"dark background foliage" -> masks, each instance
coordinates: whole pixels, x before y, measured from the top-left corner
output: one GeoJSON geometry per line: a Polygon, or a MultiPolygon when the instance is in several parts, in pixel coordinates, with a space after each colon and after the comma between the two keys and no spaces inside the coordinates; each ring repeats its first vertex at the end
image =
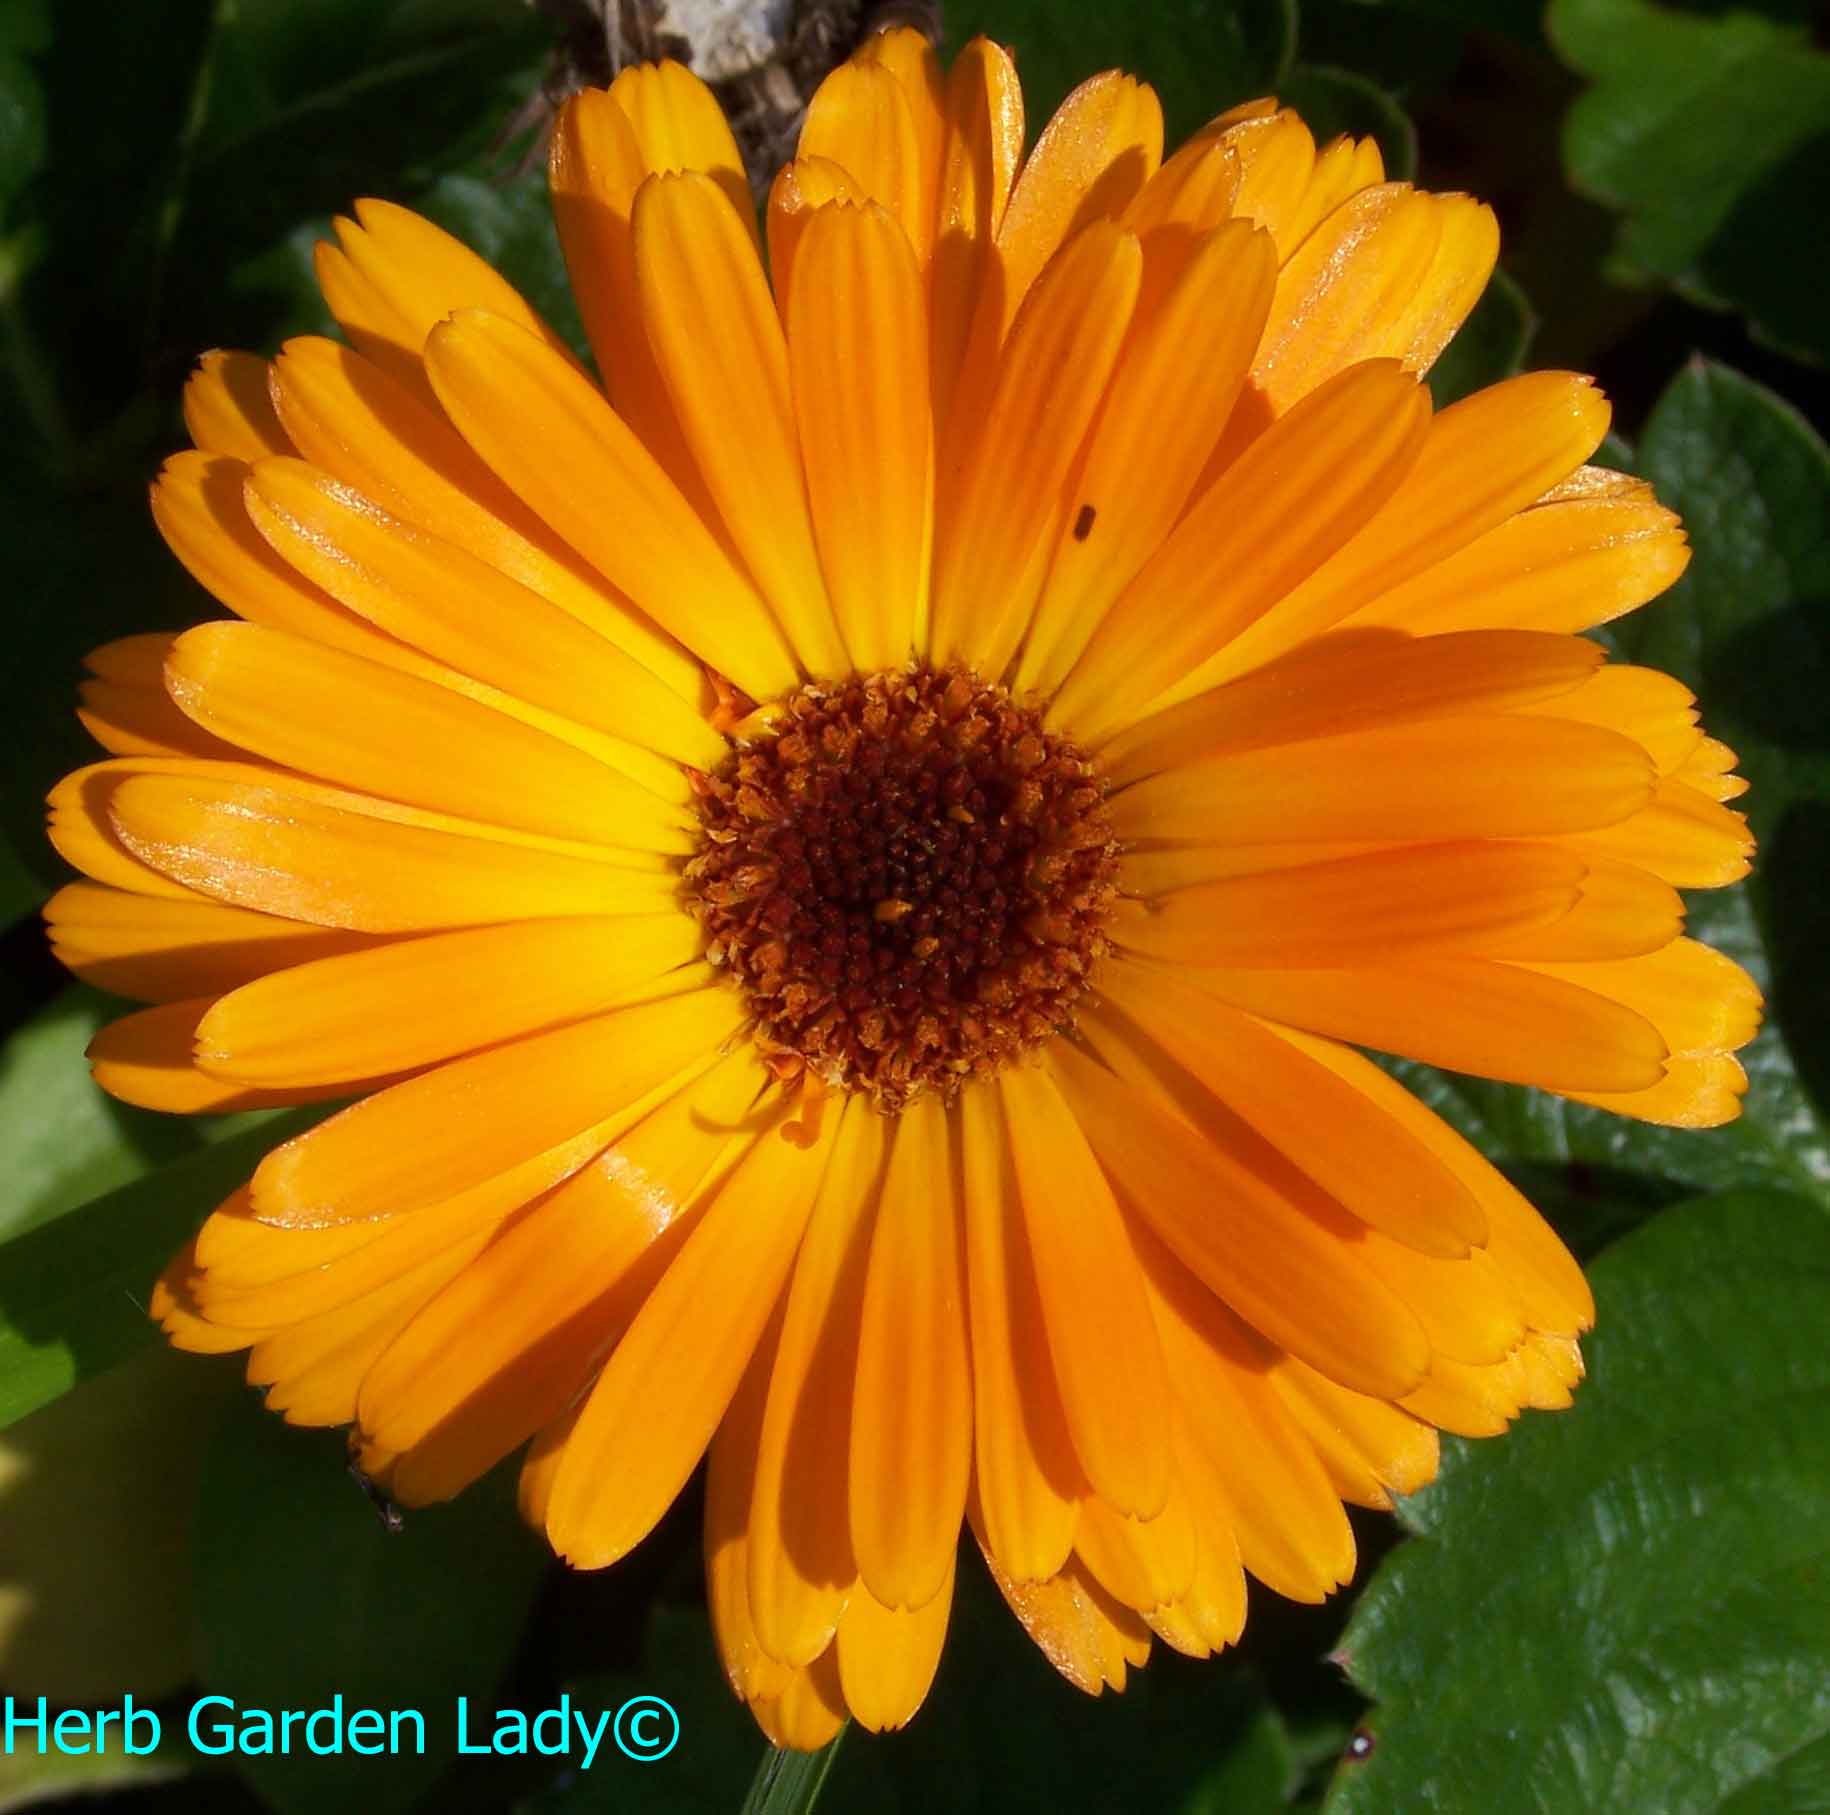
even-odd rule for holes
{"type": "MultiPolygon", "coordinates": [[[[1091,70],[1120,63],[1159,86],[1173,139],[1245,96],[1276,90],[1325,132],[1374,132],[1394,173],[1493,200],[1504,228],[1503,271],[1431,380],[1446,399],[1529,363],[1595,371],[1617,403],[1613,458],[1648,475],[1688,522],[1698,554],[1681,585],[1618,632],[1621,652],[1679,673],[1744,760],[1765,858],[1752,885],[1696,903],[1695,929],[1754,968],[1771,1002],[1744,1121],[1712,1135],[1657,1132],[1523,1092],[1403,1067],[1417,1088],[1523,1182],[1593,1265],[1602,1318],[1578,1408],[1487,1445],[1448,1444],[1443,1478],[1390,1520],[1363,1519],[1357,1587],[1322,1609],[1257,1594],[1240,1650],[1207,1666],[1160,1654],[1122,1696],[1082,1702],[1027,1644],[972,1569],[933,1699],[908,1734],[845,1743],[823,1793],[827,1809],[1329,1811],[1798,1811],[1830,1808],[1830,1377],[1821,1336],[1830,1274],[1830,1047],[1823,1029],[1830,908],[1830,464],[1824,448],[1830,73],[1807,0],[1300,0],[953,0],[949,41],[983,30],[1017,47],[1034,122],[1091,70]]],[[[181,434],[175,399],[195,353],[331,327],[310,281],[310,246],[354,195],[385,194],[426,211],[501,265],[555,323],[575,334],[536,150],[545,94],[604,48],[586,0],[0,0],[0,544],[11,638],[0,727],[0,921],[6,948],[0,1105],[0,1690],[79,1707],[131,1691],[171,1713],[205,1689],[276,1708],[327,1697],[429,1711],[425,1759],[201,1761],[173,1743],[148,1760],[0,1758],[0,1809],[85,1788],[122,1810],[726,1810],[741,1803],[761,1747],[714,1665],[702,1605],[694,1495],[616,1572],[565,1577],[514,1522],[506,1479],[389,1532],[343,1469],[337,1439],[282,1428],[221,1364],[163,1353],[139,1309],[155,1265],[277,1131],[246,1117],[202,1127],[125,1109],[92,1090],[79,1055],[111,1005],[65,980],[46,954],[35,911],[61,874],[40,830],[45,788],[89,752],[70,711],[82,653],[117,634],[190,622],[204,602],[152,533],[144,486],[181,434]],[[593,1708],[642,1690],[674,1701],[685,1737],[665,1763],[452,1760],[449,1705],[543,1707],[564,1691],[593,1708]]],[[[796,1],[796,74],[844,53],[864,8],[796,1]]],[[[622,0],[625,39],[640,38],[645,0],[622,0]]]]}

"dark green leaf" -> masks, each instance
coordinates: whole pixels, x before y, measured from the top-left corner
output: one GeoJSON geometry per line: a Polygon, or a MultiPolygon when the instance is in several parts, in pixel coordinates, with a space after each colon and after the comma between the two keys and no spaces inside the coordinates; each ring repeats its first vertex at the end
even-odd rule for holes
{"type": "Polygon", "coordinates": [[[1830,1358],[1822,1337],[1822,1309],[1830,1283],[1830,1223],[1820,1207],[1782,1195],[1747,1191],[1672,1208],[1615,1246],[1592,1271],[1600,1312],[1589,1350],[1590,1377],[1569,1413],[1529,1417],[1500,1442],[1448,1445],[1440,1480],[1407,1503],[1407,1521],[1421,1534],[1382,1566],[1351,1621],[1341,1649],[1353,1678],[1378,1700],[1369,1757],[1342,1765],[1327,1806],[1333,1815],[1380,1812],[1677,1811],[1811,1806],[1763,1800],[1753,1786],[1830,1732],[1830,1358]]]}
{"type": "Polygon", "coordinates": [[[1295,0],[1192,0],[1176,7],[1107,5],[1103,0],[1079,0],[1067,7],[1058,0],[955,0],[944,9],[948,43],[955,49],[980,32],[1010,47],[1016,55],[1032,139],[1072,87],[1101,70],[1117,66],[1154,86],[1163,101],[1167,143],[1173,147],[1217,113],[1242,100],[1275,91],[1286,75],[1295,49],[1295,0]]]}
{"type": "Polygon", "coordinates": [[[159,1273],[208,1212],[249,1176],[265,1151],[319,1117],[323,1111],[299,1111],[249,1130],[21,1235],[0,1249],[0,1426],[8,1425],[155,1340],[159,1332],[146,1313],[148,1294],[159,1273]]]}
{"type": "Polygon", "coordinates": [[[1400,104],[1375,83],[1349,69],[1306,63],[1298,65],[1279,85],[1279,98],[1301,115],[1319,146],[1342,134],[1376,139],[1389,180],[1409,180],[1416,174],[1417,140],[1414,126],[1400,104]]]}
{"type": "Polygon", "coordinates": [[[1538,323],[1522,288],[1501,269],[1496,268],[1479,302],[1427,376],[1435,406],[1439,408],[1520,371],[1538,323]]]}
{"type": "MultiPolygon", "coordinates": [[[[399,1728],[403,1749],[391,1756],[313,1755],[296,1735],[290,1756],[239,1757],[240,1768],[279,1811],[360,1810],[377,1815],[408,1807],[456,1764],[458,1698],[467,1697],[469,1740],[483,1744],[494,1727],[494,1690],[508,1664],[547,1560],[546,1548],[522,1526],[513,1508],[512,1478],[500,1473],[451,1504],[412,1513],[392,1533],[347,1470],[341,1435],[292,1429],[248,1398],[225,1420],[203,1469],[197,1539],[198,1608],[204,1686],[242,1710],[327,1709],[341,1695],[344,1710],[418,1711],[423,1718],[425,1752],[417,1752],[410,1722],[399,1728]]],[[[204,1708],[204,1719],[235,1722],[239,1715],[219,1706],[204,1708]]]]}
{"type": "Polygon", "coordinates": [[[1625,213],[1614,253],[1627,276],[1676,281],[1698,300],[1743,308],[1778,342],[1818,356],[1830,353],[1830,328],[1822,305],[1830,260],[1824,235],[1803,228],[1818,217],[1830,177],[1830,58],[1813,49],[1807,26],[1737,9],[1706,15],[1644,0],[1553,0],[1547,19],[1552,39],[1565,59],[1595,85],[1572,108],[1565,128],[1565,159],[1576,187],[1625,213]]]}

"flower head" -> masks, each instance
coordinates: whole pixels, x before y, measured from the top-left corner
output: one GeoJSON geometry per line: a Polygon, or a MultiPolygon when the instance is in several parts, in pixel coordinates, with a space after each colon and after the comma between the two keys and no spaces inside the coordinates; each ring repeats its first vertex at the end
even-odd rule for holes
{"type": "Polygon", "coordinates": [[[606,1566],[641,1542],[709,1450],[709,1602],[731,1682],[781,1743],[910,1718],[940,1655],[962,1523],[1050,1661],[1094,1693],[1164,1643],[1203,1655],[1240,1633],[1247,1573],[1299,1600],[1324,1597],[1355,1565],[1343,1501],[1379,1507],[1431,1477],[1439,1428],[1478,1436],[1571,1397],[1592,1305],[1578,1267],[1518,1192],[1358,1047],[1526,1084],[1651,1121],[1704,1126],[1733,1116],[1758,997],[1734,964],[1684,937],[1678,888],[1726,884],[1747,868],[1730,753],[1699,732],[1687,692],[1578,634],[1657,595],[1684,567],[1683,534],[1643,483],[1590,465],[1609,412],[1582,377],[1525,375],[1435,413],[1419,380],[1484,288],[1497,240],[1484,206],[1386,181],[1370,141],[1325,146],[1270,101],[1225,114],[1164,163],[1153,92],[1114,74],[1077,89],[1029,152],[1010,58],[980,40],[947,71],[911,32],[878,36],[821,87],[758,233],[732,135],[706,89],[677,65],[637,68],[567,104],[552,145],[554,207],[601,383],[493,270],[424,219],[369,201],[319,251],[324,294],[349,339],[206,356],[185,396],[193,440],[154,488],[160,529],[232,617],[98,651],[84,717],[110,755],[55,791],[52,835],[81,872],[48,910],[58,951],[85,978],[152,1003],[97,1038],[96,1077],[128,1101],[189,1111],[356,1098],[271,1153],[166,1273],[156,1310],[180,1347],[250,1351],[249,1376],[294,1423],[350,1424],[361,1465],[410,1505],[448,1497],[524,1444],[523,1509],[573,1564],[606,1566]]]}

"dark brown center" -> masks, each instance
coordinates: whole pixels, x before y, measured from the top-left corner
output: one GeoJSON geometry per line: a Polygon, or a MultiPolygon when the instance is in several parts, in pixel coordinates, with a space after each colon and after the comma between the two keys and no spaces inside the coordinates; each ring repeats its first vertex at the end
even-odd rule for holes
{"type": "Polygon", "coordinates": [[[1104,928],[1116,895],[1118,858],[1099,777],[1079,749],[1044,730],[1038,714],[966,673],[920,669],[807,686],[782,701],[766,733],[744,740],[717,774],[697,778],[704,844],[685,869],[687,904],[707,928],[710,961],[728,968],[755,1014],[754,1038],[782,1070],[803,1066],[832,1087],[865,1090],[891,1114],[924,1089],[951,1095],[968,1078],[989,1074],[1065,1026],[1105,945],[1104,928]]]}

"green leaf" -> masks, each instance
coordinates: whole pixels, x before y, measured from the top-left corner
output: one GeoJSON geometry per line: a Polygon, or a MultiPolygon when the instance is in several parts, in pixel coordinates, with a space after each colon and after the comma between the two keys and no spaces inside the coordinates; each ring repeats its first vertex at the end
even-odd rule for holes
{"type": "Polygon", "coordinates": [[[1441,408],[1473,392],[1518,373],[1537,328],[1537,318],[1521,287],[1502,269],[1496,268],[1480,300],[1427,376],[1435,407],[1441,408]]]}
{"type": "Polygon", "coordinates": [[[949,53],[980,32],[1013,49],[1022,79],[1027,122],[1032,140],[1071,88],[1103,69],[1119,67],[1153,86],[1163,102],[1167,145],[1173,147],[1220,111],[1243,100],[1275,91],[1288,73],[1295,46],[1295,0],[1202,0],[1184,6],[1113,6],[1097,0],[954,0],[944,8],[949,53]]]}
{"type": "Polygon", "coordinates": [[[1813,356],[1830,355],[1830,323],[1822,306],[1830,263],[1824,235],[1804,228],[1818,217],[1830,177],[1830,58],[1813,49],[1807,22],[1777,20],[1739,9],[1701,13],[1642,0],[1553,0],[1548,15],[1549,34],[1563,58],[1595,85],[1572,107],[1564,130],[1564,154],[1572,180],[1581,191],[1624,212],[1614,260],[1628,278],[1674,281],[1696,300],[1743,309],[1772,339],[1813,356]]]}
{"type": "Polygon", "coordinates": [[[209,1693],[231,1699],[237,1712],[208,1706],[202,1718],[235,1723],[247,1710],[326,1709],[339,1694],[345,1710],[417,1711],[423,1716],[424,1753],[416,1752],[411,1724],[401,1726],[402,1749],[392,1756],[313,1755],[296,1735],[289,1755],[237,1757],[238,1766],[272,1806],[284,1812],[359,1809],[379,1815],[411,1805],[456,1764],[458,1697],[467,1697],[470,1741],[478,1744],[493,1728],[494,1692],[511,1658],[548,1557],[513,1511],[512,1472],[500,1472],[450,1504],[411,1513],[391,1532],[348,1472],[342,1435],[291,1429],[250,1399],[233,1408],[213,1443],[200,1483],[196,1560],[203,1682],[209,1693]]]}
{"type": "Polygon", "coordinates": [[[1668,1211],[1616,1245],[1593,1268],[1599,1324],[1588,1346],[1590,1376],[1569,1413],[1530,1416],[1500,1442],[1446,1445],[1441,1479],[1405,1505],[1406,1522],[1420,1534],[1382,1565],[1355,1612],[1340,1649],[1353,1679],[1377,1700],[1370,1755],[1342,1765],[1327,1804],[1330,1815],[1428,1809],[1443,1815],[1510,1815],[1510,1811],[1793,1808],[1758,1789],[1769,1773],[1820,1769],[1830,1718],[1830,1351],[1822,1341],[1822,1309],[1830,1282],[1830,1221],[1820,1207],[1780,1194],[1748,1192],[1694,1201],[1668,1211]]]}
{"type": "Polygon", "coordinates": [[[94,1084],[82,1055],[98,1027],[124,1011],[124,1004],[74,985],[9,1037],[0,1052],[0,1143],[8,1157],[8,1192],[0,1207],[0,1242],[142,1175],[147,1170],[195,1151],[203,1137],[199,1121],[129,1107],[106,1095],[94,1084]]]}
{"type": "Polygon", "coordinates": [[[35,1749],[23,1748],[10,1755],[0,1755],[0,1815],[23,1810],[145,1788],[174,1781],[184,1774],[189,1760],[164,1757],[165,1748],[150,1756],[127,1756],[115,1749],[101,1755],[64,1754],[54,1748],[41,1755],[35,1749]]]}
{"type": "Polygon", "coordinates": [[[1416,174],[1417,135],[1410,118],[1398,102],[1374,82],[1349,69],[1306,63],[1297,65],[1279,86],[1279,98],[1301,115],[1319,146],[1342,134],[1374,138],[1378,144],[1388,180],[1409,180],[1416,174]]]}
{"type": "Polygon", "coordinates": [[[821,1750],[812,1754],[773,1750],[764,1756],[743,1807],[742,1815],[807,1815],[815,1806],[836,1760],[847,1729],[841,1728],[839,1734],[821,1750]]]}
{"type": "Polygon", "coordinates": [[[1742,801],[1761,846],[1750,887],[1771,961],[1770,1011],[1818,1105],[1830,1103],[1830,1030],[1822,1006],[1830,997],[1830,902],[1821,881],[1830,871],[1830,650],[1830,449],[1796,411],[1771,392],[1721,365],[1695,362],[1667,388],[1648,424],[1639,449],[1639,468],[1685,521],[1694,548],[1690,569],[1665,599],[1623,621],[1617,642],[1628,658],[1672,671],[1699,694],[1706,728],[1736,749],[1752,789],[1742,801]]]}
{"type": "Polygon", "coordinates": [[[160,1272],[209,1211],[249,1176],[266,1150],[321,1117],[322,1110],[291,1111],[40,1226],[0,1247],[0,1427],[4,1427],[158,1339],[146,1309],[149,1291],[160,1272]]]}
{"type": "Polygon", "coordinates": [[[0,1679],[8,1690],[65,1705],[116,1703],[125,1691],[144,1704],[170,1694],[194,1678],[191,1537],[198,1466],[227,1401],[240,1392],[237,1366],[155,1345],[0,1433],[0,1679]]]}
{"type": "Polygon", "coordinates": [[[639,1659],[630,1669],[585,1675],[566,1683],[575,1705],[591,1710],[616,1710],[632,1695],[664,1697],[680,1719],[680,1743],[665,1757],[651,1764],[602,1759],[585,1774],[567,1766],[555,1783],[524,1802],[525,1815],[684,1815],[689,1811],[723,1815],[742,1806],[747,1788],[775,1755],[723,1675],[705,1610],[661,1603],[653,1607],[642,1632],[639,1659]]]}

